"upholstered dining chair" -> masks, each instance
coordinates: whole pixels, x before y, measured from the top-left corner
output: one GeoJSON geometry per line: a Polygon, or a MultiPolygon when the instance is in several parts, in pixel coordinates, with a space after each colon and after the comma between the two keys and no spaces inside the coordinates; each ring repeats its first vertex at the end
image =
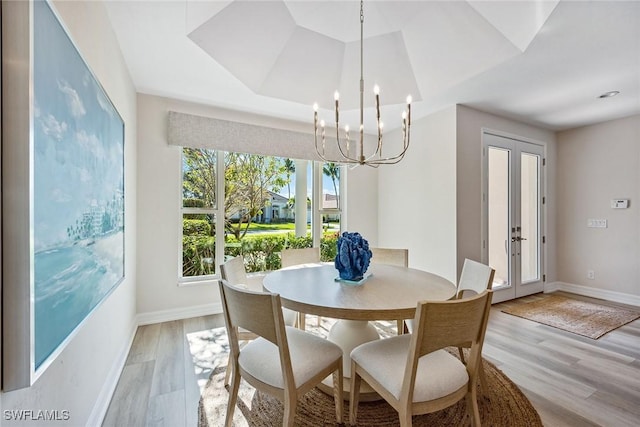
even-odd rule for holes
{"type": "MultiPolygon", "coordinates": [[[[488,289],[491,289],[495,272],[495,270],[489,266],[470,259],[465,259],[460,279],[457,287],[456,298],[461,299],[466,296],[479,294],[488,289]]],[[[486,376],[482,364],[480,364],[478,373],[480,381],[481,389],[485,394],[488,390],[486,376]]],[[[464,352],[463,351],[464,345],[459,345],[458,349],[461,360],[465,362],[464,352]]]]}
{"type": "MultiPolygon", "coordinates": [[[[260,292],[263,290],[261,281],[248,277],[244,263],[244,259],[241,255],[230,259],[220,265],[220,276],[231,285],[260,292]]],[[[240,341],[250,341],[257,337],[253,332],[242,329],[238,329],[237,334],[240,341]]],[[[290,310],[283,308],[285,319],[285,324],[293,326],[297,319],[296,313],[290,310]]],[[[232,367],[228,365],[225,373],[224,386],[229,385],[229,381],[232,373],[232,367]]]]}
{"type": "Polygon", "coordinates": [[[412,426],[412,416],[441,410],[454,404],[465,397],[472,426],[480,426],[481,422],[477,402],[477,377],[478,367],[482,362],[481,354],[491,305],[492,291],[486,290],[480,294],[464,299],[432,302],[428,301],[419,302],[417,306],[413,333],[365,343],[355,348],[351,353],[350,424],[356,425],[361,380],[365,381],[398,412],[401,427],[412,426]],[[466,364],[447,351],[445,347],[454,347],[463,342],[469,342],[471,349],[466,364]]]}
{"type": "MultiPolygon", "coordinates": [[[[281,263],[283,268],[308,263],[319,263],[321,260],[321,253],[319,247],[312,247],[310,248],[291,248],[282,250],[281,255],[281,263]]],[[[298,327],[305,331],[306,317],[305,313],[298,313],[298,327]]],[[[317,316],[317,326],[319,327],[321,323],[321,317],[317,316]]]]}
{"type": "MultiPolygon", "coordinates": [[[[371,264],[381,264],[408,267],[408,249],[392,248],[385,248],[371,247],[370,249],[372,253],[371,264]]],[[[397,319],[397,333],[399,335],[404,333],[404,319],[397,319]]]]}
{"type": "MultiPolygon", "coordinates": [[[[249,282],[244,263],[244,260],[242,256],[237,256],[228,260],[224,263],[220,265],[220,274],[222,278],[232,285],[248,289],[250,288],[249,282]]],[[[245,329],[238,329],[236,333],[239,341],[249,341],[257,338],[257,335],[245,329]]],[[[225,374],[224,385],[228,387],[232,372],[232,366],[229,360],[225,374]]],[[[257,285],[254,281],[252,284],[255,291],[259,291],[263,289],[257,287],[257,285]]]]}
{"type": "Polygon", "coordinates": [[[283,401],[284,405],[283,426],[293,426],[295,413],[298,399],[332,373],[337,423],[342,423],[343,401],[343,379],[342,350],[335,344],[327,340],[284,324],[280,296],[276,294],[257,292],[230,285],[224,278],[219,283],[226,328],[229,336],[230,350],[230,363],[233,367],[234,373],[230,387],[225,426],[231,427],[241,378],[245,379],[250,385],[283,401]],[[237,331],[241,328],[252,332],[259,337],[240,348],[237,331]]]}
{"type": "MultiPolygon", "coordinates": [[[[479,294],[487,289],[491,289],[495,272],[496,271],[489,266],[470,259],[465,259],[459,282],[456,291],[455,299],[461,299],[466,296],[479,294]]],[[[481,390],[485,393],[488,391],[485,373],[481,363],[479,369],[479,375],[481,390]]],[[[465,363],[464,351],[465,345],[459,345],[458,349],[461,360],[465,363]]],[[[414,328],[412,318],[406,321],[407,330],[411,333],[414,328]]]]}

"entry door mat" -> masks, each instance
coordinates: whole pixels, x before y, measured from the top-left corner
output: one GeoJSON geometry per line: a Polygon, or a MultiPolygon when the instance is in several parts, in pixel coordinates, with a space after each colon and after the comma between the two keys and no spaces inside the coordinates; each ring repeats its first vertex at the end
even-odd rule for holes
{"type": "Polygon", "coordinates": [[[609,332],[637,319],[640,318],[640,311],[587,302],[559,295],[550,295],[543,299],[529,303],[521,304],[502,310],[505,313],[520,317],[593,339],[597,339],[609,332]]]}

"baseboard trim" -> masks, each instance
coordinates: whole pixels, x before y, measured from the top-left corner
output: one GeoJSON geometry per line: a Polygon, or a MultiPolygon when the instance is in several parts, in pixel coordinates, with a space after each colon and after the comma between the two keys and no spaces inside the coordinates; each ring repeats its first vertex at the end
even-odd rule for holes
{"type": "Polygon", "coordinates": [[[140,326],[176,320],[180,320],[189,318],[209,315],[214,314],[219,314],[223,312],[221,302],[216,303],[172,309],[137,314],[137,325],[140,326]]]}
{"type": "Polygon", "coordinates": [[[121,350],[111,368],[100,391],[86,424],[87,427],[100,426],[103,422],[121,374],[124,367],[135,336],[138,325],[135,319],[131,326],[130,335],[127,344],[121,350]]]}
{"type": "Polygon", "coordinates": [[[640,306],[640,296],[633,295],[619,292],[595,288],[563,282],[552,282],[545,285],[544,292],[547,293],[558,291],[563,291],[581,295],[629,305],[640,306]]]}

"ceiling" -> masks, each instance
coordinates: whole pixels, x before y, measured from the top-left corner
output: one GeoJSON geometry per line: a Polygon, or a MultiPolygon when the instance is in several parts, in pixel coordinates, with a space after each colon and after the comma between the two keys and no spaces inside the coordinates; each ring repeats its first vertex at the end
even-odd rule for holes
{"type": "MultiPolygon", "coordinates": [[[[640,1],[499,1],[367,1],[364,5],[364,36],[365,128],[372,129],[374,113],[373,84],[379,84],[384,128],[398,127],[407,94],[413,95],[412,116],[414,120],[457,103],[553,130],[563,130],[640,113],[640,1]],[[615,90],[621,94],[602,100],[598,95],[615,90]]],[[[320,104],[320,115],[333,122],[334,90],[340,90],[340,122],[357,124],[360,69],[360,4],[356,1],[218,1],[184,0],[176,1],[106,1],[106,7],[134,83],[139,92],[311,123],[313,102],[320,104]]]]}

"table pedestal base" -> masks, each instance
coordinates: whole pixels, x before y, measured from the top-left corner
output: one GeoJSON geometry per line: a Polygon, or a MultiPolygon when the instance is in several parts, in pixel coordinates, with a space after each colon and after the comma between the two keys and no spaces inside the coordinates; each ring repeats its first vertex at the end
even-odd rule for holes
{"type": "MultiPolygon", "coordinates": [[[[375,340],[380,339],[380,335],[375,327],[367,321],[342,320],[338,320],[331,328],[328,335],[328,339],[338,345],[343,351],[343,396],[345,400],[349,399],[351,368],[350,352],[356,347],[364,343],[375,340]]],[[[361,382],[360,401],[373,401],[381,399],[380,396],[363,381],[361,382]]],[[[329,394],[333,393],[332,387],[333,385],[332,377],[328,376],[319,386],[320,389],[329,394]]]]}
{"type": "MultiPolygon", "coordinates": [[[[361,381],[359,401],[362,402],[369,402],[381,400],[383,398],[376,392],[365,382],[361,381]]],[[[327,378],[317,385],[320,390],[333,397],[333,381],[332,376],[328,376],[327,378]]],[[[350,400],[350,378],[345,377],[343,380],[343,400],[348,401],[350,400]]]]}

